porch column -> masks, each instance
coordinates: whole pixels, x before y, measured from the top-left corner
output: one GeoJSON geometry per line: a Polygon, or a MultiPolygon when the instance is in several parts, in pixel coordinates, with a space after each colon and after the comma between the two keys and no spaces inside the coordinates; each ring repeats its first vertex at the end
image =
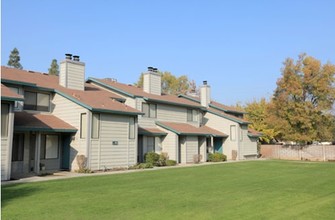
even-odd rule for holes
{"type": "Polygon", "coordinates": [[[200,148],[200,153],[202,156],[201,162],[206,162],[207,160],[207,148],[206,141],[206,137],[202,137],[202,139],[200,143],[201,143],[200,148]]]}
{"type": "Polygon", "coordinates": [[[35,161],[34,172],[37,174],[41,173],[40,172],[40,156],[41,140],[41,133],[39,132],[37,132],[36,137],[35,155],[35,161]]]}

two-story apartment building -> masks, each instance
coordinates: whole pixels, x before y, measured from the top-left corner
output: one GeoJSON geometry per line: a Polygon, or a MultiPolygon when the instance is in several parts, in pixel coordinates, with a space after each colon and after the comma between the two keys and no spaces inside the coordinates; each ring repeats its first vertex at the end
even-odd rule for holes
{"type": "Polygon", "coordinates": [[[9,100],[2,88],[2,117],[7,119],[2,121],[2,126],[8,133],[6,137],[2,133],[2,156],[8,160],[2,160],[1,168],[8,171],[2,175],[2,180],[33,174],[37,174],[42,170],[49,171],[62,170],[74,170],[78,168],[76,157],[83,154],[87,159],[87,167],[93,170],[117,167],[127,167],[137,163],[137,117],[141,112],[124,104],[125,100],[120,96],[85,82],[85,64],[79,60],[78,56],[67,55],[66,59],[60,63],[60,75],[56,76],[30,71],[21,70],[5,67],[1,67],[1,83],[5,85],[7,90],[19,95],[9,100]],[[5,155],[3,151],[10,152],[5,155]]]}
{"type": "Polygon", "coordinates": [[[143,161],[145,152],[153,151],[159,153],[164,152],[168,153],[169,158],[180,163],[192,163],[195,155],[202,155],[202,161],[206,161],[209,146],[213,145],[217,145],[217,149],[221,148],[227,136],[224,132],[219,131],[204,125],[203,120],[203,114],[206,109],[200,104],[174,95],[162,94],[161,75],[153,68],[149,67],[147,72],[143,76],[143,89],[132,85],[120,83],[115,80],[89,78],[88,82],[105,90],[116,93],[125,99],[126,104],[144,113],[145,114],[138,117],[138,122],[139,126],[138,133],[138,160],[143,161]]]}
{"type": "Polygon", "coordinates": [[[200,89],[200,97],[194,97],[186,95],[179,95],[179,96],[195,103],[199,103],[206,108],[205,113],[203,119],[204,124],[209,127],[213,128],[229,135],[229,137],[224,140],[223,148],[217,148],[216,150],[226,155],[228,159],[238,159],[240,160],[252,158],[256,158],[258,153],[257,152],[257,143],[258,139],[262,134],[258,132],[250,129],[248,127],[249,122],[244,119],[245,112],[218,102],[211,100],[210,91],[210,87],[205,80],[203,85],[200,89]]]}

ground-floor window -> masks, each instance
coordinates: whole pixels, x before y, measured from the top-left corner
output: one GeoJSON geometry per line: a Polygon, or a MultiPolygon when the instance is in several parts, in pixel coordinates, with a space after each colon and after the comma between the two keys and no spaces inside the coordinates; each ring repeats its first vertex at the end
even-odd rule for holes
{"type": "Polygon", "coordinates": [[[13,139],[12,157],[12,161],[23,161],[24,149],[24,134],[14,134],[13,139]]]}
{"type": "Polygon", "coordinates": [[[8,133],[9,117],[9,104],[6,104],[2,103],[1,106],[1,137],[8,137],[8,133]]]}
{"type": "Polygon", "coordinates": [[[40,155],[40,159],[56,159],[58,158],[59,140],[59,136],[57,135],[48,135],[42,134],[41,137],[41,144],[40,155]]]}
{"type": "Polygon", "coordinates": [[[147,139],[147,152],[155,152],[155,137],[152,137],[148,136],[147,139]]]}

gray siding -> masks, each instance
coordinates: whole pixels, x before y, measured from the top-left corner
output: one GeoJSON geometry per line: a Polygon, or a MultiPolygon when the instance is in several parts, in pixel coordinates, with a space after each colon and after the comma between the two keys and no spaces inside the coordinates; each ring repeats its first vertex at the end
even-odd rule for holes
{"type": "Polygon", "coordinates": [[[7,180],[11,177],[9,177],[8,169],[9,163],[10,163],[8,153],[9,155],[9,148],[8,139],[7,137],[5,138],[1,138],[1,180],[7,180]]]}
{"type": "Polygon", "coordinates": [[[85,76],[85,67],[84,63],[79,62],[75,62],[67,60],[60,62],[60,85],[71,89],[84,90],[85,76]]]}
{"type": "Polygon", "coordinates": [[[161,76],[157,73],[145,73],[143,76],[143,89],[145,92],[157,95],[161,95],[161,76]]]}
{"type": "Polygon", "coordinates": [[[162,152],[164,152],[168,153],[169,159],[178,161],[178,144],[179,140],[178,139],[178,135],[168,130],[161,128],[159,128],[168,134],[162,138],[162,152]]]}
{"type": "Polygon", "coordinates": [[[193,157],[198,154],[198,136],[187,136],[186,139],[186,163],[192,163],[194,162],[193,157]]]}
{"type": "Polygon", "coordinates": [[[68,123],[78,129],[78,130],[75,135],[73,141],[71,141],[70,154],[70,169],[73,170],[78,169],[78,166],[76,160],[76,156],[79,155],[86,155],[86,140],[80,138],[80,117],[81,113],[87,113],[88,110],[61,96],[57,94],[54,95],[52,102],[52,113],[57,117],[68,123]]]}
{"type": "Polygon", "coordinates": [[[255,158],[257,154],[257,138],[250,138],[248,135],[248,133],[247,126],[243,126],[239,129],[241,129],[242,140],[241,141],[241,158],[243,158],[248,159],[246,158],[254,157],[255,158]]]}
{"type": "MultiPolygon", "coordinates": [[[[204,117],[205,125],[222,132],[228,135],[230,135],[230,127],[231,125],[235,125],[237,129],[239,126],[239,124],[230,120],[220,117],[211,113],[207,112],[204,117]]],[[[237,136],[235,141],[234,141],[229,138],[231,137],[226,138],[223,145],[223,154],[227,155],[227,159],[232,159],[232,150],[234,150],[238,151],[238,146],[239,142],[238,139],[238,135],[237,136]]],[[[236,131],[237,134],[239,133],[236,131]]]]}
{"type": "Polygon", "coordinates": [[[109,169],[117,167],[127,167],[135,164],[137,156],[136,141],[138,139],[129,139],[129,117],[125,116],[114,115],[108,114],[100,114],[100,136],[99,140],[91,140],[91,148],[90,152],[91,156],[91,170],[108,168],[109,169]]]}

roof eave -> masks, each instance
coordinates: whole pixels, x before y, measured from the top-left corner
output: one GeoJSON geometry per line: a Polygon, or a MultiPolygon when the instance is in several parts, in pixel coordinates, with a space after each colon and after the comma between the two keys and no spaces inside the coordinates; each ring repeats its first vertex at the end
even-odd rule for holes
{"type": "Polygon", "coordinates": [[[75,129],[69,129],[53,128],[46,128],[36,127],[14,126],[14,131],[39,131],[50,132],[67,133],[75,133],[79,130],[75,129]]]}
{"type": "Polygon", "coordinates": [[[159,103],[172,105],[177,106],[187,107],[191,108],[195,108],[203,110],[204,110],[207,109],[202,106],[191,105],[180,103],[178,103],[166,101],[155,99],[150,98],[146,97],[143,97],[144,100],[150,102],[154,102],[159,103]]]}
{"type": "Polygon", "coordinates": [[[94,78],[89,77],[87,80],[87,82],[93,82],[98,84],[103,87],[107,89],[109,89],[115,92],[121,93],[121,94],[132,98],[136,98],[137,97],[133,94],[126,92],[125,91],[114,87],[108,84],[102,82],[94,78]]]}
{"type": "Polygon", "coordinates": [[[24,101],[24,99],[23,98],[11,97],[1,96],[1,101],[13,101],[11,102],[20,101],[24,101]]]}
{"type": "Polygon", "coordinates": [[[232,118],[228,116],[222,115],[207,109],[207,112],[211,113],[220,117],[222,117],[229,120],[233,121],[240,124],[246,125],[250,124],[250,122],[246,122],[240,121],[236,119],[232,118]]]}

